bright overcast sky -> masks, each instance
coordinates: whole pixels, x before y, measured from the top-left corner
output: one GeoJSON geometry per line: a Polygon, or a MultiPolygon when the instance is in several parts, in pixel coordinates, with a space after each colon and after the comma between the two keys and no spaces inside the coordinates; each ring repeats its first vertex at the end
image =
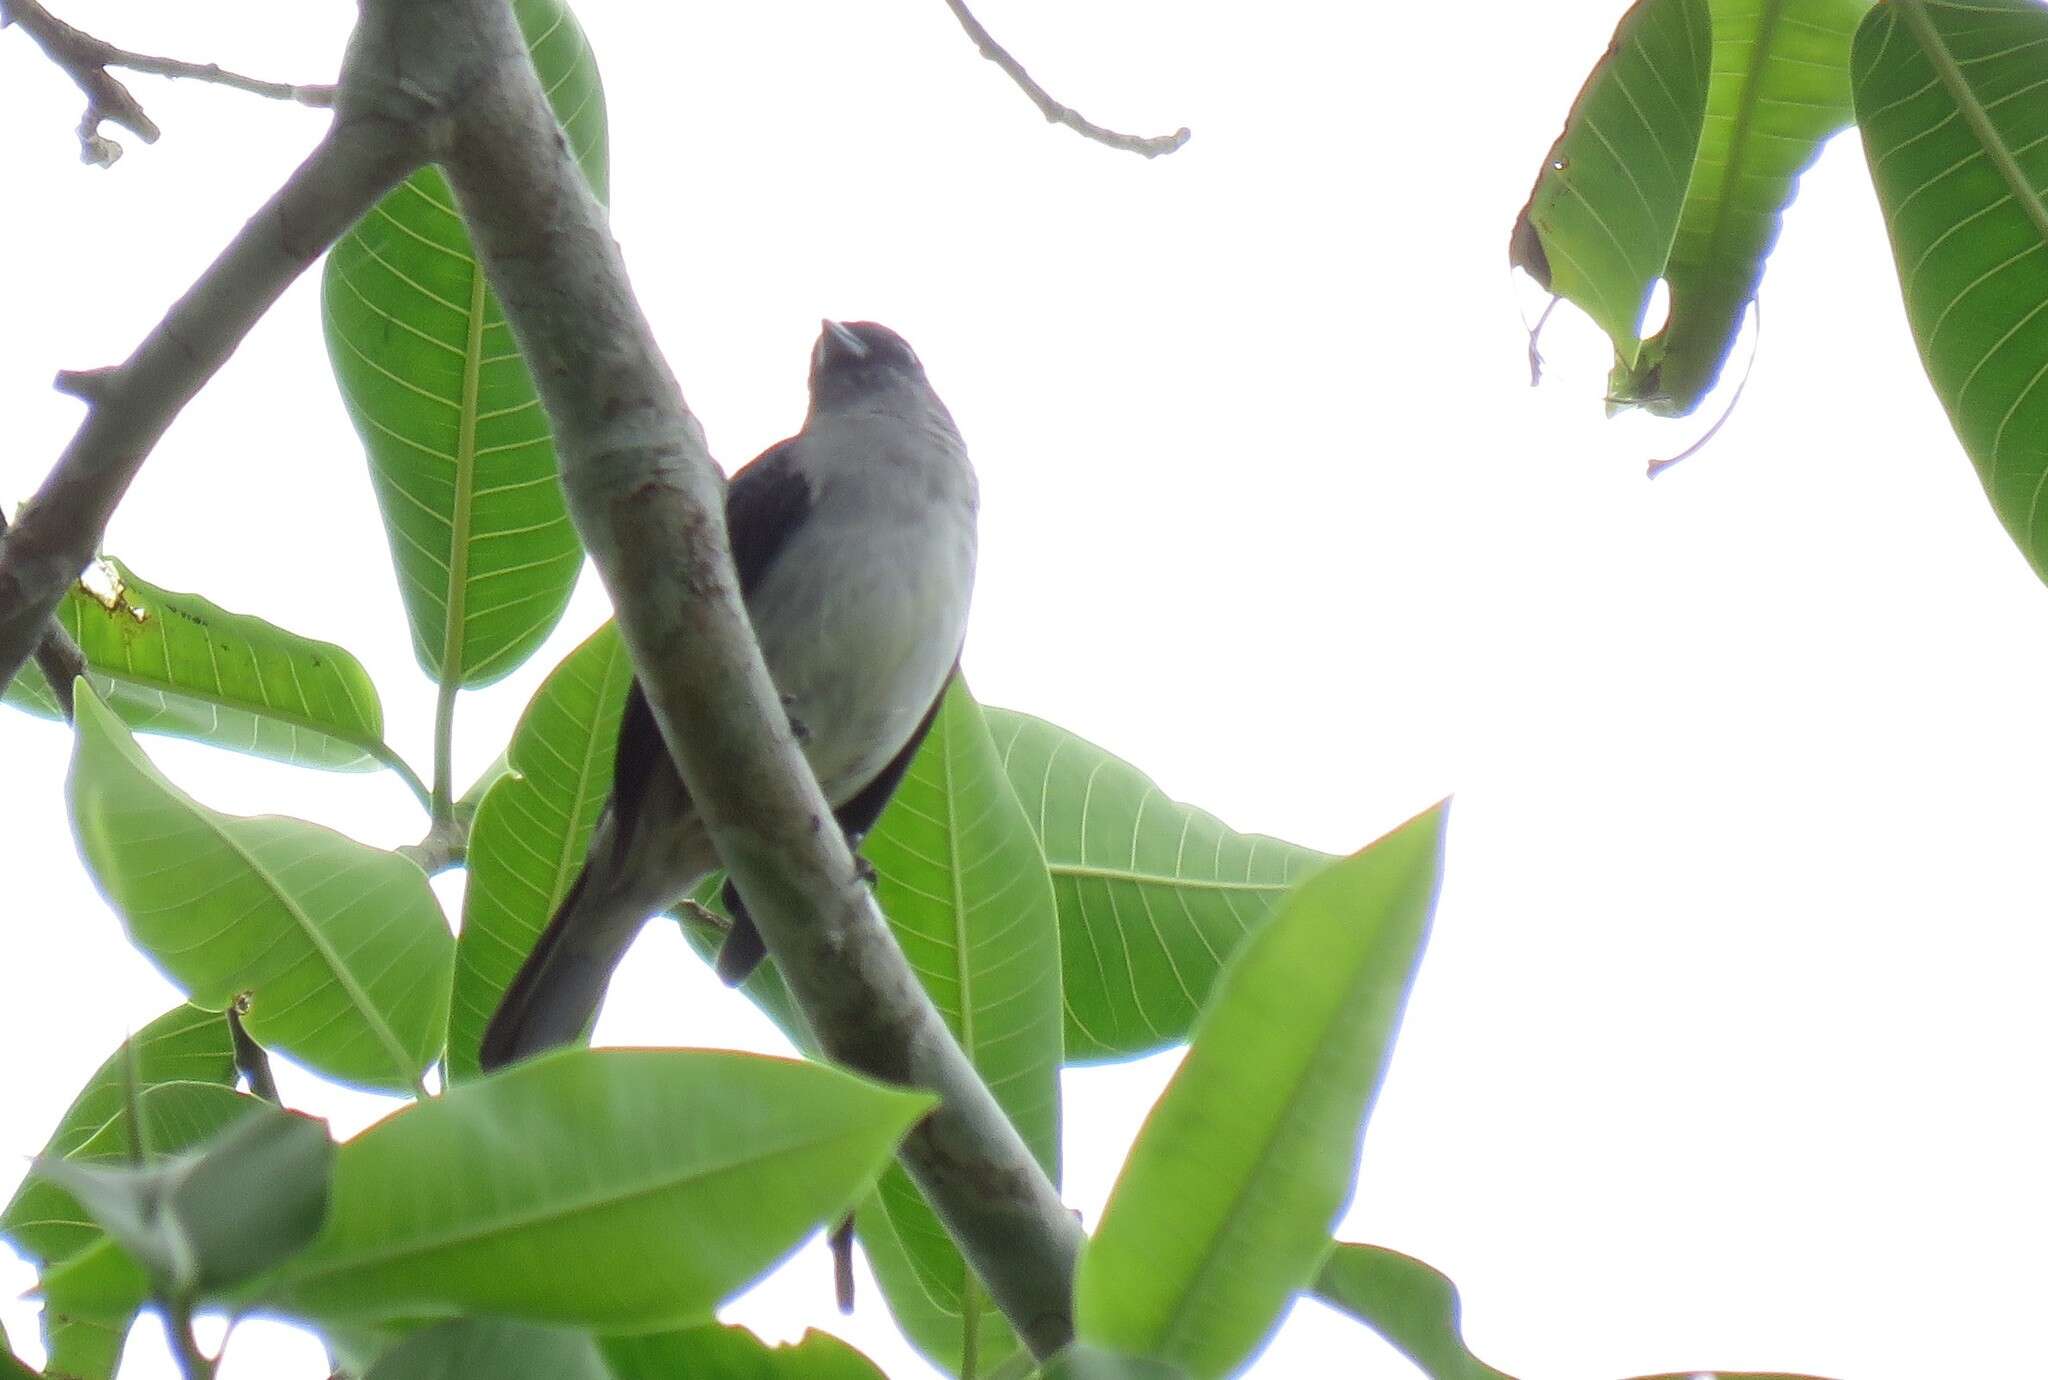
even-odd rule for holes
{"type": "MultiPolygon", "coordinates": [[[[1857,141],[1837,141],[1807,181],[1766,284],[1761,352],[1745,398],[1712,447],[1649,484],[1642,462],[1684,448],[1707,423],[1603,422],[1604,344],[1566,309],[1552,323],[1546,386],[1532,393],[1505,251],[1510,220],[1622,2],[1437,6],[984,0],[979,14],[1052,91],[1101,122],[1150,134],[1191,125],[1188,147],[1151,164],[1050,128],[964,38],[941,3],[585,4],[611,108],[615,226],[644,304],[721,461],[734,467],[799,424],[806,353],[821,316],[876,318],[912,339],[967,436],[984,484],[982,563],[966,668],[981,699],[1046,716],[1116,751],[1235,826],[1345,851],[1455,791],[1444,898],[1342,1231],[1423,1256],[1461,1283],[1474,1348],[1523,1380],[1589,1380],[1709,1365],[1884,1380],[2014,1372],[2038,1353],[2044,1202],[2042,841],[2048,826],[2048,595],[2003,536],[1918,369],[1857,141]]],[[[134,79],[165,137],[102,173],[75,162],[76,95],[17,32],[0,32],[0,503],[28,497],[78,420],[52,372],[117,362],[317,137],[323,116],[220,90],[134,79]]],[[[106,539],[143,576],[352,648],[380,685],[395,745],[425,767],[433,692],[414,664],[365,469],[323,358],[314,273],[291,292],[157,448],[106,539]]],[[[176,997],[122,935],[76,860],[61,798],[68,734],[0,710],[5,1192],[93,1066],[176,997]]],[[[48,0],[61,15],[116,42],[297,82],[332,78],[352,5],[48,0]]],[[[150,739],[172,778],[218,808],[305,815],[386,846],[420,834],[420,812],[392,776],[331,777],[150,739]]],[[[600,1039],[775,1047],[773,1033],[656,925],[628,960],[600,1039]]],[[[1169,1059],[1068,1079],[1068,1198],[1092,1219],[1169,1059]]],[[[870,1285],[854,1320],[831,1313],[828,1263],[816,1242],[728,1315],[782,1337],[812,1321],[855,1340],[896,1376],[922,1376],[870,1285]]],[[[1254,1373],[1382,1380],[1416,1373],[1370,1335],[1305,1305],[1254,1373]]],[[[590,578],[548,648],[506,683],[463,699],[457,757],[464,780],[494,756],[540,675],[606,615],[590,578]]],[[[323,1376],[311,1343],[260,1325],[235,1338],[224,1380],[323,1376]]],[[[0,1321],[34,1355],[33,1272],[0,1249],[0,1321]]],[[[385,1105],[292,1079],[284,1090],[349,1133],[385,1105]]],[[[172,1375],[157,1342],[137,1334],[126,1377],[172,1375]]]]}

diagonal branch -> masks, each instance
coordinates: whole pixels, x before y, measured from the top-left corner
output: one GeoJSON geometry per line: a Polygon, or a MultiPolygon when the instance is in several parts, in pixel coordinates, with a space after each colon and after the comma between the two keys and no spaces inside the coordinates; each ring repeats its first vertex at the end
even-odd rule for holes
{"type": "Polygon", "coordinates": [[[949,8],[984,57],[1002,69],[1038,108],[1048,122],[1063,125],[1100,144],[1152,158],[1174,152],[1189,140],[1191,132],[1186,126],[1169,135],[1147,137],[1121,133],[1095,124],[1070,107],[1058,102],[1028,74],[1019,61],[998,43],[968,8],[964,0],[945,0],[949,8]]]}
{"type": "Polygon", "coordinates": [[[1082,1233],[911,972],[861,878],[787,723],[741,602],[724,523],[724,481],[633,296],[605,217],[570,157],[505,0],[366,0],[357,42],[364,54],[382,52],[387,81],[433,85],[426,55],[438,55],[475,79],[445,110],[446,142],[434,149],[546,405],[572,516],[609,590],[636,669],[685,782],[792,992],[827,1054],[866,1075],[938,1092],[943,1105],[905,1140],[900,1157],[1000,1306],[1035,1353],[1046,1356],[1072,1338],[1072,1279],[1082,1233]]]}
{"type": "MultiPolygon", "coordinates": [[[[74,680],[86,671],[87,663],[82,650],[59,620],[53,617],[46,624],[34,648],[35,660],[67,720],[74,715],[74,680]]],[[[4,513],[0,513],[0,549],[3,549],[8,526],[4,513]]]]}
{"type": "Polygon", "coordinates": [[[40,642],[56,604],[96,553],[108,520],[150,451],[185,404],[226,361],[252,326],[292,281],[380,197],[423,160],[425,113],[417,96],[404,105],[344,110],[321,143],[237,235],[121,366],[87,375],[67,375],[68,385],[90,403],[87,416],[0,548],[0,689],[5,687],[40,642]]]}
{"type": "Polygon", "coordinates": [[[136,134],[146,143],[155,143],[161,132],[129,90],[106,69],[114,66],[151,75],[199,80],[274,99],[289,100],[317,108],[332,105],[332,86],[305,86],[264,81],[222,69],[216,64],[202,64],[126,51],[55,18],[38,0],[0,0],[0,26],[19,25],[87,97],[87,110],[78,130],[84,160],[105,167],[121,155],[119,145],[99,134],[101,121],[111,120],[136,134]]]}

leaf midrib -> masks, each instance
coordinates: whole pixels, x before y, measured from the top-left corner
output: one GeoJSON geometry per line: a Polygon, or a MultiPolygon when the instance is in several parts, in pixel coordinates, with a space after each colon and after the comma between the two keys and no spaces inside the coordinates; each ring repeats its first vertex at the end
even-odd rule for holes
{"type": "MultiPolygon", "coordinates": [[[[323,934],[270,870],[230,831],[227,820],[189,797],[175,786],[122,751],[120,742],[107,736],[106,743],[124,763],[174,809],[180,809],[231,852],[264,885],[288,915],[363,1018],[391,1060],[401,1082],[411,1087],[422,1100],[428,1096],[416,1068],[393,1032],[323,934]]],[[[132,749],[140,757],[140,748],[132,749]]]]}
{"type": "Polygon", "coordinates": [[[116,670],[103,664],[94,664],[88,657],[88,670],[107,677],[111,681],[136,685],[158,694],[203,704],[218,710],[227,710],[247,715],[253,719],[266,719],[327,738],[354,748],[408,779],[409,788],[415,780],[409,766],[381,738],[339,729],[306,716],[282,710],[272,705],[233,699],[128,668],[116,670]]]}
{"type": "Polygon", "coordinates": [[[1891,0],[1895,9],[1904,19],[1940,81],[1947,90],[2015,200],[2025,210],[2044,242],[2048,242],[2048,206],[2035,190],[1967,80],[1954,56],[1950,53],[1923,0],[1891,0]]]}
{"type": "Polygon", "coordinates": [[[1346,989],[1344,999],[1333,1007],[1331,1018],[1320,1024],[1321,1036],[1306,1045],[1306,1056],[1292,1064],[1290,1090],[1285,1102],[1264,1130],[1258,1152],[1226,1209],[1217,1219],[1216,1229],[1203,1235],[1206,1248],[1158,1333],[1163,1353],[1169,1344],[1183,1342],[1193,1317],[1210,1312],[1205,1308],[1192,1306],[1208,1298],[1207,1281],[1227,1253],[1217,1247],[1236,1238],[1238,1225],[1249,1209],[1254,1195],[1247,1189],[1263,1182],[1285,1129],[1293,1125],[1302,1102],[1308,1072],[1326,1057],[1329,1031],[1362,995],[1373,974],[1378,944],[1361,944],[1357,969],[1346,989]]]}
{"type": "Polygon", "coordinates": [[[1233,882],[1224,880],[1174,876],[1170,874],[1143,872],[1137,870],[1047,861],[1047,868],[1052,875],[1113,881],[1126,881],[1134,884],[1203,891],[1283,893],[1291,889],[1293,883],[1286,881],[1260,882],[1233,882]]]}
{"type": "Polygon", "coordinates": [[[207,811],[203,816],[206,825],[265,883],[300,929],[351,1002],[355,1005],[392,1061],[400,1080],[412,1088],[415,1096],[423,1100],[429,1097],[417,1068],[364,989],[311,918],[284,889],[280,880],[228,831],[224,821],[215,821],[207,811]]]}
{"type": "Polygon", "coordinates": [[[433,1254],[454,1247],[528,1230],[578,1215],[615,1207],[730,1176],[752,1174],[783,1160],[863,1144],[872,1136],[844,1130],[839,1134],[788,1143],[768,1153],[756,1153],[646,1182],[603,1196],[585,1196],[472,1225],[451,1227],[434,1236],[390,1244],[381,1250],[358,1251],[319,1266],[300,1269],[280,1282],[286,1292],[302,1289],[312,1282],[433,1254]]]}
{"type": "MultiPolygon", "coordinates": [[[[1712,262],[1722,241],[1749,148],[1748,134],[1759,103],[1764,74],[1770,63],[1770,46],[1781,18],[1786,0],[1765,0],[1760,4],[1749,63],[1740,92],[1725,162],[1715,198],[1713,219],[1703,240],[1707,248],[1706,261],[1712,262]]],[[[1705,116],[1712,103],[1711,74],[1707,98],[1702,114],[1702,143],[1705,137],[1705,116]]],[[[1681,211],[1680,230],[1684,226],[1681,211]]]]}

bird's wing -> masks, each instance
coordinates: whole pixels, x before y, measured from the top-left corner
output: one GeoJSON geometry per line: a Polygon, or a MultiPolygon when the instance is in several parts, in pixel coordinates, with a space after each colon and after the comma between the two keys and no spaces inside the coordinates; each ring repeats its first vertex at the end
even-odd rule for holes
{"type": "MultiPolygon", "coordinates": [[[[743,598],[756,588],[810,512],[814,498],[807,478],[797,463],[794,437],[775,444],[733,475],[727,489],[726,515],[729,538],[743,598]]],[[[667,749],[637,675],[627,693],[616,748],[611,799],[614,845],[622,852],[627,847],[655,772],[669,766],[667,749]]]]}
{"type": "Polygon", "coordinates": [[[860,792],[835,811],[835,819],[849,839],[849,846],[870,831],[883,812],[937,718],[949,688],[958,674],[958,659],[948,674],[930,708],[902,748],[860,792]]]}

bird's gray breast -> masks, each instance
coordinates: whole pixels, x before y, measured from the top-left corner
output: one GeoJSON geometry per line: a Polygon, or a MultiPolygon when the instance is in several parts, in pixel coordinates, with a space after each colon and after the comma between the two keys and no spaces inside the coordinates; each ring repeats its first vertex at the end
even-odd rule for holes
{"type": "Polygon", "coordinates": [[[808,515],[747,602],[772,676],[807,738],[803,747],[828,799],[836,808],[857,793],[900,751],[930,707],[956,660],[965,632],[976,552],[974,479],[957,435],[943,418],[910,422],[887,415],[815,420],[801,440],[812,499],[808,515]]]}

